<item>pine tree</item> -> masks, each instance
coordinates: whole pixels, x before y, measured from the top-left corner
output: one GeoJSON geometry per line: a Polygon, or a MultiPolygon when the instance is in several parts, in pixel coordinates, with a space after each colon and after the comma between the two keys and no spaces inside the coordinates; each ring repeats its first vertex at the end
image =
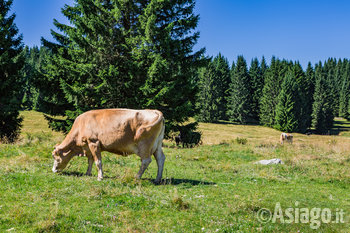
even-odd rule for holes
{"type": "Polygon", "coordinates": [[[280,87],[280,77],[279,75],[281,68],[280,62],[274,57],[272,57],[270,67],[266,71],[264,77],[264,85],[261,98],[260,99],[260,120],[261,124],[272,127],[275,123],[275,109],[278,102],[277,98],[278,98],[280,87]]]}
{"type": "Polygon", "coordinates": [[[233,73],[232,80],[230,87],[230,95],[228,99],[228,115],[231,121],[234,121],[242,123],[247,123],[252,121],[253,114],[252,107],[251,84],[250,76],[249,76],[246,62],[243,56],[238,56],[236,65],[233,73]]]}
{"type": "Polygon", "coordinates": [[[234,71],[236,66],[235,61],[233,61],[230,69],[230,78],[233,77],[234,71]]]}
{"type": "Polygon", "coordinates": [[[90,109],[123,107],[132,108],[157,108],[163,112],[167,121],[166,130],[174,129],[195,114],[195,105],[197,87],[194,82],[200,59],[204,50],[193,52],[193,48],[200,34],[194,31],[200,18],[193,13],[194,7],[194,0],[159,1],[155,0],[141,1],[126,1],[122,0],[100,1],[77,0],[74,6],[65,6],[61,12],[70,20],[71,25],[64,25],[54,20],[54,24],[61,33],[51,31],[57,43],[53,43],[43,40],[45,46],[49,47],[54,54],[47,67],[46,82],[52,83],[48,91],[56,90],[53,94],[46,93],[45,98],[47,103],[46,112],[52,115],[60,115],[68,117],[66,121],[61,121],[48,117],[51,126],[57,130],[68,131],[76,115],[90,109]]]}
{"type": "Polygon", "coordinates": [[[0,54],[0,99],[0,140],[12,142],[17,138],[20,130],[22,119],[19,115],[19,111],[21,107],[21,89],[24,81],[20,75],[20,71],[24,64],[24,57],[22,51],[23,47],[22,42],[22,36],[18,34],[18,30],[15,24],[14,25],[15,14],[8,16],[12,4],[12,0],[0,0],[0,41],[1,45],[0,54]]]}
{"type": "Polygon", "coordinates": [[[303,98],[304,107],[303,116],[301,116],[305,123],[305,129],[309,128],[311,127],[311,123],[312,117],[311,118],[312,112],[312,108],[314,100],[315,80],[315,73],[313,68],[310,62],[309,61],[305,74],[305,80],[304,82],[300,84],[302,89],[302,91],[304,94],[304,100],[303,98]]]}
{"type": "MultiPolygon", "coordinates": [[[[39,48],[37,47],[30,48],[26,46],[24,50],[25,58],[25,65],[22,71],[22,75],[25,83],[23,88],[22,109],[32,110],[33,109],[38,111],[42,111],[40,103],[41,103],[40,94],[40,80],[44,77],[42,77],[45,72],[43,68],[47,61],[49,55],[48,50],[44,47],[39,48]]],[[[42,89],[46,89],[47,83],[43,83],[42,89]]]]}
{"type": "Polygon", "coordinates": [[[217,93],[217,97],[218,109],[217,107],[218,113],[218,118],[221,120],[228,120],[228,118],[226,114],[227,110],[227,99],[229,95],[229,89],[231,80],[230,75],[230,70],[228,62],[228,60],[219,53],[219,55],[215,57],[213,61],[213,65],[215,66],[215,79],[214,81],[217,88],[216,93],[217,93]]]}
{"type": "Polygon", "coordinates": [[[216,96],[218,95],[218,89],[215,82],[216,72],[215,67],[212,61],[209,61],[207,66],[200,69],[199,72],[199,91],[198,104],[197,108],[200,110],[198,114],[197,119],[202,122],[218,122],[219,118],[218,104],[216,96]]]}
{"type": "Polygon", "coordinates": [[[227,95],[229,86],[230,78],[230,71],[227,59],[220,54],[208,63],[207,67],[200,69],[199,74],[199,92],[198,105],[199,113],[197,117],[198,121],[209,122],[216,122],[219,120],[227,120],[226,113],[227,99],[227,95]]]}
{"type": "Polygon", "coordinates": [[[259,102],[262,94],[262,90],[264,85],[264,80],[263,73],[260,66],[259,67],[259,62],[257,58],[256,58],[251,61],[251,64],[249,70],[249,75],[251,79],[251,93],[250,93],[252,97],[252,109],[253,119],[258,122],[259,120],[259,102]]]}
{"type": "Polygon", "coordinates": [[[264,56],[263,55],[261,62],[261,66],[260,64],[262,76],[264,77],[265,74],[268,68],[266,61],[264,56]]]}
{"type": "Polygon", "coordinates": [[[330,99],[331,97],[333,100],[331,103],[331,107],[333,110],[334,111],[333,115],[335,115],[339,113],[339,100],[340,96],[339,95],[341,86],[337,85],[336,72],[337,63],[336,59],[332,58],[329,58],[324,64],[323,68],[325,76],[327,80],[329,87],[329,94],[331,95],[330,99]]]}
{"type": "Polygon", "coordinates": [[[300,96],[298,94],[298,89],[299,89],[296,77],[294,71],[289,71],[284,78],[281,86],[281,90],[278,97],[278,103],[276,107],[276,117],[275,121],[276,123],[275,128],[282,131],[289,132],[295,132],[299,130],[299,124],[300,106],[298,106],[300,96]]]}
{"type": "Polygon", "coordinates": [[[296,80],[297,84],[297,97],[295,101],[298,121],[298,128],[293,131],[304,133],[305,133],[307,129],[311,126],[311,113],[310,109],[312,109],[312,100],[309,99],[313,97],[310,89],[311,89],[309,81],[306,77],[304,72],[299,62],[295,62],[292,67],[291,69],[296,80]]]}
{"type": "Polygon", "coordinates": [[[323,64],[319,63],[316,68],[315,73],[316,85],[315,83],[314,101],[313,106],[312,121],[312,125],[315,129],[317,133],[327,133],[331,128],[333,124],[333,117],[334,119],[332,104],[333,100],[332,95],[330,88],[329,80],[327,78],[327,71],[322,69],[322,65],[323,64]]]}
{"type": "Polygon", "coordinates": [[[287,71],[292,67],[292,63],[285,60],[279,60],[272,56],[270,67],[265,71],[264,78],[264,85],[262,93],[262,97],[260,99],[260,123],[264,125],[272,127],[275,125],[276,107],[278,103],[278,97],[281,86],[282,81],[285,76],[287,71]]]}
{"type": "Polygon", "coordinates": [[[349,116],[350,116],[348,111],[349,107],[349,102],[350,94],[349,96],[350,88],[350,63],[348,62],[346,62],[346,69],[341,72],[342,74],[342,80],[340,92],[339,97],[339,116],[342,117],[347,118],[348,120],[349,116]]]}

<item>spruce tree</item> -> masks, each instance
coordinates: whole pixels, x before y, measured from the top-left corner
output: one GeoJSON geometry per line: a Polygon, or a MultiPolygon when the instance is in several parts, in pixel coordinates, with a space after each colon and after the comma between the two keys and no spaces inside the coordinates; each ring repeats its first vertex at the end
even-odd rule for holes
{"type": "Polygon", "coordinates": [[[305,74],[299,62],[295,62],[292,66],[292,68],[291,69],[296,80],[297,84],[297,97],[295,101],[296,102],[296,106],[298,122],[298,127],[295,131],[303,133],[305,133],[307,129],[311,126],[311,113],[310,109],[312,109],[312,100],[309,99],[312,98],[311,87],[308,79],[307,79],[305,74]]]}
{"type": "Polygon", "coordinates": [[[202,122],[216,122],[219,120],[220,114],[219,116],[217,97],[219,95],[217,86],[215,81],[216,73],[215,67],[212,61],[209,61],[208,66],[204,67],[199,70],[199,87],[198,100],[198,104],[197,108],[199,109],[197,119],[202,122]]]}
{"type": "Polygon", "coordinates": [[[21,107],[21,92],[23,81],[20,72],[24,64],[24,57],[22,51],[23,47],[22,42],[22,36],[18,34],[18,30],[14,22],[15,14],[8,15],[12,4],[12,0],[0,0],[0,41],[1,45],[0,56],[1,63],[0,64],[0,134],[0,140],[4,141],[13,142],[17,137],[19,135],[22,119],[19,115],[19,111],[21,107]]]}
{"type": "Polygon", "coordinates": [[[339,100],[340,96],[339,96],[341,85],[340,87],[337,83],[336,74],[337,61],[333,58],[329,58],[324,64],[323,68],[326,79],[329,86],[329,92],[330,96],[333,100],[331,103],[331,108],[334,110],[333,115],[337,115],[339,112],[339,100]]]}
{"type": "Polygon", "coordinates": [[[301,84],[301,88],[304,94],[304,98],[303,101],[304,105],[303,116],[301,116],[305,123],[305,129],[309,128],[311,127],[311,123],[312,117],[311,118],[312,112],[312,108],[314,99],[315,79],[315,72],[310,62],[309,61],[305,74],[305,81],[301,84]]]}
{"type": "Polygon", "coordinates": [[[232,77],[235,69],[236,63],[235,65],[235,61],[233,61],[230,69],[230,79],[232,77]]]}
{"type": "Polygon", "coordinates": [[[275,109],[277,105],[278,101],[277,99],[279,94],[280,86],[281,79],[279,75],[281,68],[280,62],[274,57],[272,57],[270,67],[266,71],[264,77],[264,85],[261,98],[260,99],[260,123],[264,125],[272,127],[275,123],[275,109]]]}
{"type": "Polygon", "coordinates": [[[329,80],[327,78],[327,73],[325,69],[324,71],[320,62],[315,69],[315,76],[316,82],[315,87],[314,98],[312,118],[312,125],[317,133],[327,133],[331,128],[333,124],[333,117],[334,119],[333,110],[333,101],[332,94],[330,88],[329,80]]]}
{"type": "Polygon", "coordinates": [[[250,93],[252,97],[252,110],[253,118],[257,123],[259,120],[259,102],[262,94],[262,90],[264,85],[264,80],[263,73],[260,66],[259,67],[259,62],[257,58],[256,58],[251,61],[251,64],[249,70],[249,75],[251,79],[251,93],[250,93]]]}
{"type": "Polygon", "coordinates": [[[230,79],[230,71],[227,59],[220,54],[209,62],[205,68],[201,68],[199,72],[199,92],[198,105],[199,113],[197,117],[198,121],[209,122],[216,122],[219,120],[227,120],[226,114],[227,98],[230,79]]]}
{"type": "Polygon", "coordinates": [[[229,64],[227,59],[219,53],[220,54],[213,59],[213,64],[215,68],[215,78],[214,80],[216,88],[218,108],[218,118],[221,120],[228,120],[228,118],[226,114],[227,112],[227,99],[229,95],[229,89],[231,80],[229,64]]]}
{"type": "Polygon", "coordinates": [[[70,21],[71,25],[67,25],[54,21],[54,25],[61,32],[51,31],[56,43],[43,40],[44,45],[52,50],[53,56],[47,67],[46,81],[50,83],[52,87],[48,88],[56,91],[45,96],[48,112],[52,115],[59,115],[66,116],[67,121],[61,121],[48,117],[51,126],[57,130],[68,131],[76,115],[90,109],[123,107],[132,108],[157,108],[163,112],[167,121],[166,130],[174,129],[195,114],[195,105],[197,87],[194,82],[200,59],[204,50],[194,52],[193,48],[199,36],[195,30],[198,23],[199,17],[193,13],[195,2],[191,0],[159,1],[155,0],[139,1],[125,1],[121,0],[101,1],[76,0],[74,6],[65,6],[61,11],[70,21]]]}
{"type": "Polygon", "coordinates": [[[348,120],[349,116],[350,116],[348,111],[349,107],[349,102],[350,94],[349,96],[350,88],[350,63],[348,62],[346,62],[346,67],[343,71],[341,77],[342,75],[342,80],[340,92],[339,97],[339,116],[342,117],[347,118],[348,120]]]}
{"type": "Polygon", "coordinates": [[[48,57],[50,56],[47,49],[44,47],[39,48],[37,47],[30,48],[26,46],[24,50],[25,58],[25,65],[22,71],[22,75],[25,83],[23,88],[22,109],[32,110],[33,109],[38,111],[42,111],[41,104],[42,101],[39,89],[45,90],[47,83],[43,83],[42,88],[40,85],[40,81],[43,77],[43,73],[45,73],[44,68],[46,64],[48,57]]]}
{"type": "Polygon", "coordinates": [[[265,74],[267,69],[268,69],[268,68],[265,57],[263,56],[261,61],[261,65],[260,65],[262,76],[264,77],[265,74]]]}
{"type": "Polygon", "coordinates": [[[253,116],[252,105],[251,86],[251,82],[250,77],[248,73],[247,66],[246,62],[243,56],[238,56],[236,65],[233,73],[232,80],[230,87],[230,94],[228,100],[228,115],[230,120],[241,123],[247,123],[252,121],[253,116]]]}
{"type": "Polygon", "coordinates": [[[294,71],[289,71],[283,80],[278,98],[278,103],[276,107],[276,117],[275,121],[276,123],[275,128],[282,131],[289,132],[294,132],[299,130],[299,124],[300,106],[298,106],[300,96],[299,96],[297,80],[294,71]]]}

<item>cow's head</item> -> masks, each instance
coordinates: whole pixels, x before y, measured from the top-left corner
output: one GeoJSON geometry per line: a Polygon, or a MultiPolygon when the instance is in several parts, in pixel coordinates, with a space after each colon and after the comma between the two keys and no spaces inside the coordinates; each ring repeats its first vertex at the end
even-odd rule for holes
{"type": "Polygon", "coordinates": [[[53,149],[52,155],[54,159],[54,163],[53,166],[52,171],[56,173],[61,171],[66,167],[68,163],[74,155],[73,151],[71,150],[64,150],[60,148],[60,147],[56,145],[54,151],[53,149]]]}

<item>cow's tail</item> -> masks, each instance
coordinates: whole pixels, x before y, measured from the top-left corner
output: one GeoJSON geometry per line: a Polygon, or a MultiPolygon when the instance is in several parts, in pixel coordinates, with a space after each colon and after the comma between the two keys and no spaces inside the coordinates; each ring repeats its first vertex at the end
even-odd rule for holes
{"type": "MultiPolygon", "coordinates": [[[[162,124],[162,128],[161,131],[165,131],[164,130],[165,127],[164,120],[165,122],[162,112],[158,111],[155,112],[158,114],[158,117],[156,121],[149,125],[142,127],[140,127],[137,131],[135,135],[135,140],[139,140],[140,139],[142,134],[146,132],[148,132],[155,126],[161,123],[162,124]]],[[[160,132],[162,133],[164,132],[160,132]]]]}

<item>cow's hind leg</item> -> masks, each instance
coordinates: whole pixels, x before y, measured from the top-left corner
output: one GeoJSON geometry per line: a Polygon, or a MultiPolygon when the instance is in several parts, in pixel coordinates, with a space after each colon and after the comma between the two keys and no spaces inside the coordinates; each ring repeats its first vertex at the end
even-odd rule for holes
{"type": "Polygon", "coordinates": [[[99,181],[103,179],[102,162],[101,157],[101,153],[99,141],[89,141],[88,144],[90,150],[93,158],[97,167],[98,171],[98,179],[99,181]]]}
{"type": "Polygon", "coordinates": [[[153,154],[156,160],[158,167],[158,171],[157,176],[155,182],[157,184],[161,182],[162,175],[164,166],[165,158],[165,156],[162,150],[161,146],[159,146],[153,154]]]}
{"type": "Polygon", "coordinates": [[[137,179],[141,179],[142,176],[144,172],[147,168],[151,162],[152,160],[150,156],[146,157],[141,157],[140,155],[141,159],[141,164],[140,169],[136,176],[137,179]]]}
{"type": "Polygon", "coordinates": [[[94,160],[92,156],[93,155],[88,155],[88,168],[86,174],[87,176],[91,176],[92,165],[94,160]]]}

